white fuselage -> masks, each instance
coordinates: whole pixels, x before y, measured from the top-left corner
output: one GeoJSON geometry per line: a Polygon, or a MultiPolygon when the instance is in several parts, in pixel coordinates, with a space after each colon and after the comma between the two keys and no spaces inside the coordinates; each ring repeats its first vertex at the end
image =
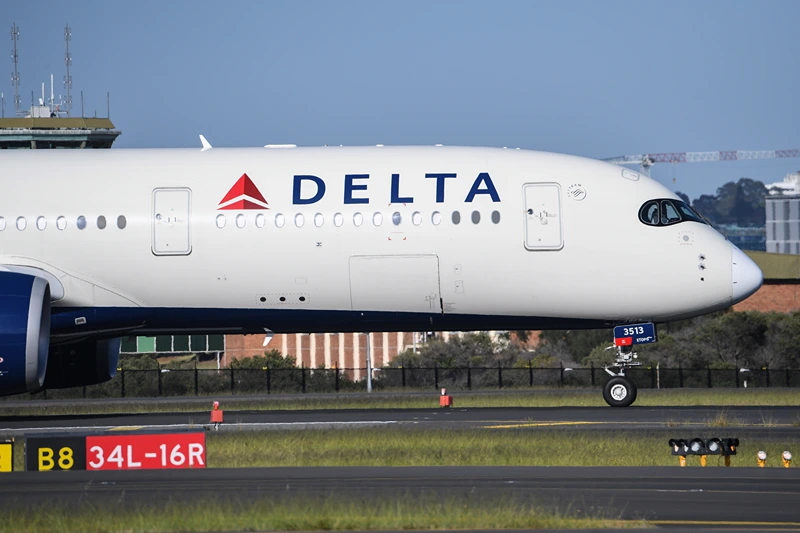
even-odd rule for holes
{"type": "Polygon", "coordinates": [[[0,264],[10,269],[33,268],[50,279],[53,295],[54,333],[82,327],[88,331],[129,327],[143,331],[180,331],[215,327],[227,331],[338,331],[386,328],[394,321],[398,329],[480,329],[481,322],[493,328],[592,326],[635,320],[665,321],[719,310],[759,288],[761,275],[752,274],[735,289],[736,249],[708,225],[692,220],[660,228],[641,223],[638,210],[650,199],[678,198],[659,183],[632,171],[586,158],[520,150],[455,147],[321,147],[315,148],[97,150],[0,153],[4,185],[0,203],[0,264]],[[246,183],[234,188],[244,173],[263,196],[263,203],[246,183]],[[59,310],[69,316],[69,324],[56,322],[59,310]]]}

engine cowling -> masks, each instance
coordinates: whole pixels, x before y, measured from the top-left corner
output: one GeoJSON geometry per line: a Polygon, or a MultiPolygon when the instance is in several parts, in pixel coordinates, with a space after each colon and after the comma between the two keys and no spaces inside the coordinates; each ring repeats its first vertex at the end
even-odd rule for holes
{"type": "Polygon", "coordinates": [[[118,363],[121,339],[105,339],[101,340],[86,340],[69,344],[51,346],[49,354],[44,382],[44,389],[54,389],[76,387],[98,384],[110,380],[115,376],[118,363]]]}
{"type": "Polygon", "coordinates": [[[42,278],[13,272],[0,272],[0,395],[5,395],[37,391],[43,387],[47,365],[50,334],[50,291],[48,282],[42,278]]]}

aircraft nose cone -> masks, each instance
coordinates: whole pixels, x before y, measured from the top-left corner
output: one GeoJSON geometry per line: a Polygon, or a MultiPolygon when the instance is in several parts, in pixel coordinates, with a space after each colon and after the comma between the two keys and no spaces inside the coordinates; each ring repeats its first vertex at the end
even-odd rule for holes
{"type": "Polygon", "coordinates": [[[761,287],[763,280],[763,274],[757,265],[745,254],[737,246],[732,246],[732,299],[734,304],[745,299],[754,293],[761,287]]]}

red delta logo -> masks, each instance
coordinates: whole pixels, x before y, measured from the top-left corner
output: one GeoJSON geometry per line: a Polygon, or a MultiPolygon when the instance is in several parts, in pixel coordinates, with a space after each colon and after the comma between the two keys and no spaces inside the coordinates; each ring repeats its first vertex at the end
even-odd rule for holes
{"type": "Polygon", "coordinates": [[[245,172],[228,192],[220,202],[217,210],[256,210],[269,209],[268,203],[256,186],[245,172]]]}

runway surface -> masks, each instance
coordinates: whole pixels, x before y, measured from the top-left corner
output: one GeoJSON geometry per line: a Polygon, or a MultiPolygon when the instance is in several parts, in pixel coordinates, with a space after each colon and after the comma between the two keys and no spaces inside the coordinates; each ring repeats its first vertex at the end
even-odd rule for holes
{"type": "Polygon", "coordinates": [[[457,499],[464,502],[514,501],[522,505],[540,506],[572,515],[630,519],[646,519],[657,525],[749,526],[776,526],[800,529],[800,469],[629,467],[364,467],[353,468],[324,467],[320,468],[277,468],[118,472],[16,472],[0,476],[0,507],[43,504],[133,506],[195,501],[202,496],[209,496],[218,501],[248,501],[265,499],[273,502],[298,496],[356,498],[368,505],[370,500],[380,498],[457,499]]]}
{"type": "MultiPolygon", "coordinates": [[[[800,433],[800,407],[638,407],[634,406],[623,409],[600,407],[492,408],[439,409],[288,410],[284,411],[226,411],[221,430],[283,430],[292,429],[410,425],[423,428],[476,428],[499,429],[571,427],[586,429],[621,430],[729,427],[754,431],[768,430],[772,433],[800,433]]],[[[0,416],[0,435],[15,435],[44,432],[131,429],[147,429],[194,428],[209,424],[209,411],[193,412],[109,415],[80,415],[0,416]]]]}

